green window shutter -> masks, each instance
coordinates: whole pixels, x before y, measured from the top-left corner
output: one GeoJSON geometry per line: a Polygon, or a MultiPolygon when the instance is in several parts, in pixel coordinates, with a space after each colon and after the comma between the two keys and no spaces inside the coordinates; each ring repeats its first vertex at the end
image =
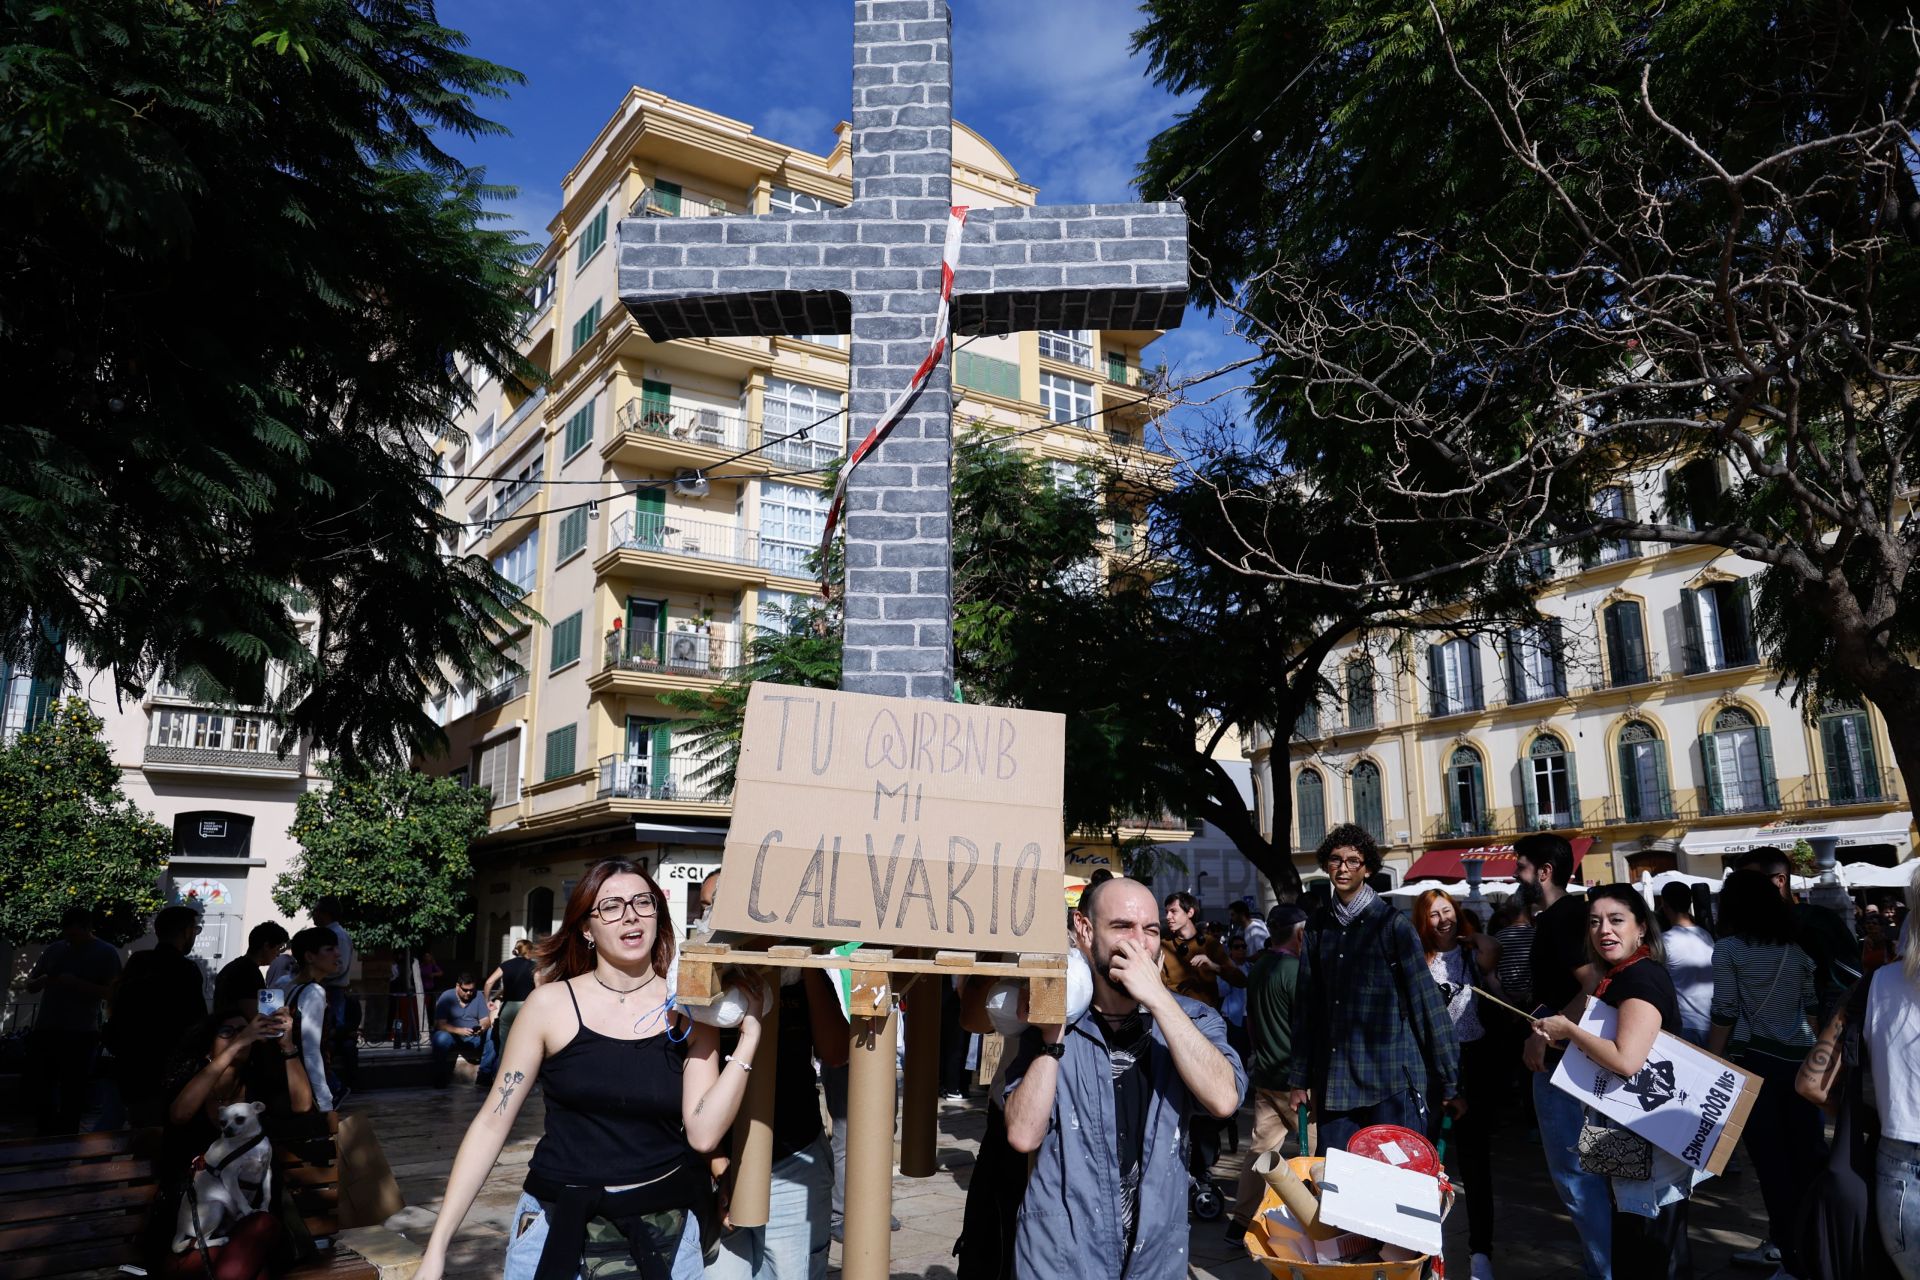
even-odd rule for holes
{"type": "Polygon", "coordinates": [[[1540,824],[1540,811],[1538,795],[1539,787],[1539,768],[1532,757],[1522,760],[1523,781],[1522,792],[1525,816],[1525,826],[1529,829],[1537,829],[1540,824]]]}
{"type": "Polygon", "coordinates": [[[637,490],[636,495],[635,539],[639,546],[656,548],[664,544],[665,532],[665,490],[648,488],[637,490]]]}
{"type": "Polygon", "coordinates": [[[1854,799],[1854,789],[1845,742],[1844,716],[1826,716],[1820,720],[1821,747],[1825,758],[1825,773],[1829,799],[1836,802],[1854,799]]]}
{"type": "Polygon", "coordinates": [[[553,625],[551,635],[551,656],[550,669],[557,669],[578,660],[580,656],[582,629],[582,613],[577,611],[553,625]]]}
{"type": "Polygon", "coordinates": [[[1705,650],[1696,596],[1698,591],[1691,589],[1683,589],[1680,594],[1680,609],[1683,632],[1683,665],[1687,674],[1699,674],[1706,670],[1705,650]]]}
{"type": "Polygon", "coordinates": [[[1436,716],[1445,714],[1447,710],[1447,692],[1445,687],[1444,658],[1441,645],[1430,645],[1427,651],[1430,700],[1430,714],[1436,716]]]}
{"type": "Polygon", "coordinates": [[[1019,399],[1019,364],[971,352],[959,352],[956,357],[954,378],[959,384],[1011,399],[1019,399]]]}
{"type": "Polygon", "coordinates": [[[1486,830],[1489,825],[1489,815],[1486,800],[1483,765],[1477,761],[1469,769],[1470,790],[1474,822],[1476,831],[1486,830]]]}
{"type": "Polygon", "coordinates": [[[1106,352],[1107,376],[1111,382],[1123,384],[1127,383],[1127,366],[1124,352],[1110,350],[1106,352]]]}
{"type": "Polygon", "coordinates": [[[642,384],[642,428],[657,434],[664,434],[671,428],[671,385],[646,378],[642,384]]]}
{"type": "Polygon", "coordinates": [[[1725,643],[1728,665],[1733,666],[1750,664],[1758,660],[1753,635],[1749,581],[1724,585],[1721,596],[1723,624],[1726,632],[1725,643]]]}
{"type": "Polygon", "coordinates": [[[587,510],[577,509],[561,517],[557,533],[557,563],[562,562],[585,547],[587,536],[587,510]]]}
{"type": "Polygon", "coordinates": [[[1443,783],[1447,794],[1449,822],[1451,833],[1458,834],[1462,831],[1464,816],[1461,804],[1461,767],[1451,765],[1443,776],[1443,783]]]}
{"type": "Polygon", "coordinates": [[[576,321],[572,333],[572,350],[577,351],[590,340],[598,326],[601,317],[602,303],[598,300],[576,321]]]}
{"type": "Polygon", "coordinates": [[[1116,550],[1121,552],[1130,551],[1134,544],[1134,525],[1130,517],[1124,514],[1116,514],[1112,517],[1113,543],[1116,550]]]}
{"type": "Polygon", "coordinates": [[[1471,710],[1482,710],[1485,706],[1478,641],[1476,637],[1468,636],[1465,642],[1467,647],[1468,705],[1471,710]]]}
{"type": "Polygon", "coordinates": [[[1718,768],[1718,744],[1714,733],[1705,733],[1699,737],[1699,747],[1707,796],[1707,812],[1716,814],[1724,811],[1724,800],[1718,768]]]}
{"type": "Polygon", "coordinates": [[[1770,728],[1759,726],[1754,730],[1758,760],[1764,797],[1767,808],[1779,808],[1778,786],[1771,744],[1770,728]]]}
{"type": "Polygon", "coordinates": [[[1573,750],[1569,750],[1564,757],[1567,781],[1568,807],[1572,825],[1577,828],[1582,826],[1581,819],[1576,760],[1573,750]]]}
{"type": "Polygon", "coordinates": [[[545,780],[552,780],[565,777],[576,771],[577,725],[570,724],[547,733],[545,744],[545,780]]]}
{"type": "Polygon", "coordinates": [[[598,251],[604,245],[607,236],[609,212],[604,206],[583,231],[578,244],[576,259],[576,270],[585,265],[598,251]]]}
{"type": "Polygon", "coordinates": [[[1640,820],[1651,797],[1641,796],[1640,779],[1634,743],[1622,742],[1617,745],[1617,759],[1622,815],[1629,822],[1640,820]]]}
{"type": "Polygon", "coordinates": [[[58,698],[61,682],[59,676],[35,678],[30,684],[26,707],[24,728],[29,729],[37,728],[48,719],[58,698]]]}
{"type": "Polygon", "coordinates": [[[1651,798],[1657,809],[1657,815],[1664,818],[1673,816],[1673,802],[1666,747],[1664,740],[1656,740],[1649,744],[1653,759],[1653,769],[1657,795],[1651,798]]]}
{"type": "Polygon", "coordinates": [[[1861,769],[1859,798],[1865,800],[1879,799],[1882,795],[1870,717],[1862,713],[1855,717],[1858,724],[1858,735],[1861,769]]]}
{"type": "Polygon", "coordinates": [[[650,794],[656,798],[666,798],[673,785],[671,774],[672,752],[672,732],[670,723],[662,721],[653,726],[651,738],[650,794]]]}
{"type": "Polygon", "coordinates": [[[595,404],[590,402],[568,418],[564,431],[563,457],[571,457],[587,447],[592,441],[594,429],[593,417],[595,404]]]}
{"type": "Polygon", "coordinates": [[[681,213],[682,205],[683,189],[680,184],[656,178],[654,185],[654,205],[665,213],[676,216],[681,213]]]}

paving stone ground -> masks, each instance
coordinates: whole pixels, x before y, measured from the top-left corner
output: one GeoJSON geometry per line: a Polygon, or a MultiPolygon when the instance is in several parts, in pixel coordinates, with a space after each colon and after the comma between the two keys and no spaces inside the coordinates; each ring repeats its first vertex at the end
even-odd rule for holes
{"type": "MultiPolygon", "coordinates": [[[[471,1088],[442,1091],[424,1088],[377,1090],[353,1096],[348,1109],[371,1117],[409,1206],[387,1225],[424,1244],[431,1229],[455,1150],[479,1100],[471,1088]]],[[[977,1097],[965,1103],[943,1103],[939,1119],[938,1174],[928,1179],[895,1178],[893,1210],[904,1226],[893,1238],[893,1276],[954,1280],[952,1244],[959,1231],[967,1185],[985,1122],[984,1105],[977,1097]]],[[[1496,1264],[1499,1280],[1577,1280],[1581,1274],[1569,1224],[1546,1179],[1539,1147],[1516,1121],[1496,1136],[1494,1159],[1498,1219],[1496,1264]]],[[[523,1109],[501,1158],[455,1240],[447,1275],[458,1280],[498,1277],[511,1214],[530,1153],[543,1127],[543,1108],[537,1092],[523,1109]]],[[[1707,1183],[1695,1198],[1691,1229],[1697,1277],[1765,1280],[1767,1273],[1733,1266],[1728,1255],[1753,1244],[1764,1228],[1757,1183],[1750,1171],[1707,1183]]],[[[1222,1280],[1261,1280],[1263,1269],[1223,1241],[1221,1223],[1195,1223],[1189,1241],[1194,1275],[1222,1280]]],[[[1448,1272],[1461,1280],[1469,1275],[1464,1204],[1448,1221],[1448,1272]]],[[[1245,1158],[1245,1146],[1235,1155],[1223,1155],[1215,1171],[1230,1188],[1245,1158]]],[[[839,1247],[831,1255],[833,1274],[839,1274],[839,1247]]],[[[1242,1116],[1242,1134],[1251,1132],[1250,1118],[1242,1116]]]]}

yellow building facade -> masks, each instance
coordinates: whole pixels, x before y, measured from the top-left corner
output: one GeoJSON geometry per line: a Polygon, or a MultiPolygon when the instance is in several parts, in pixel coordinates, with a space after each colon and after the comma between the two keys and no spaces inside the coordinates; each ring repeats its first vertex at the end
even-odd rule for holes
{"type": "MultiPolygon", "coordinates": [[[[1540,553],[1530,565],[1544,627],[1493,631],[1452,630],[1465,611],[1442,611],[1412,627],[1344,641],[1323,670],[1334,693],[1277,748],[1270,734],[1249,742],[1261,822],[1272,830],[1274,787],[1290,788],[1296,861],[1305,870],[1326,828],[1353,820],[1374,831],[1397,882],[1425,856],[1502,845],[1530,830],[1559,830],[1584,851],[1580,873],[1591,884],[1674,870],[1717,879],[1744,849],[1834,836],[1839,861],[1890,864],[1913,856],[1912,813],[1878,711],[1866,706],[1794,706],[1760,653],[1752,627],[1750,579],[1762,566],[1717,549],[1613,542],[1582,556],[1540,553]]],[[[1599,499],[1627,510],[1661,511],[1677,485],[1666,472],[1625,477],[1599,499]]],[[[1687,483],[1715,481],[1694,463],[1687,483]]]]}
{"type": "MultiPolygon", "coordinates": [[[[551,931],[579,870],[594,858],[617,853],[647,861],[674,900],[675,922],[718,857],[730,803],[709,781],[661,693],[716,686],[759,628],[778,628],[816,588],[804,564],[822,537],[827,501],[822,470],[873,424],[838,417],[848,390],[846,335],[650,341],[621,308],[616,292],[616,224],[623,217],[735,217],[845,205],[852,197],[847,126],[825,155],[763,139],[746,124],[634,87],[562,183],[563,204],[535,270],[534,307],[522,348],[550,381],[527,397],[474,374],[474,407],[458,421],[468,443],[443,451],[445,510],[469,526],[454,553],[485,555],[545,621],[516,638],[512,652],[525,673],[491,688],[464,688],[434,708],[450,747],[423,767],[493,788],[491,831],[475,850],[478,957],[497,959],[518,939],[551,931]]],[[[1149,421],[1166,403],[1143,392],[1142,352],[1158,332],[1054,332],[965,340],[953,358],[956,421],[1019,434],[1017,444],[1047,460],[1057,484],[1093,486],[1103,464],[1149,475],[1172,461],[1146,449],[1149,421]]],[[[986,140],[955,122],[953,198],[976,207],[1032,204],[1038,194],[986,140]]],[[[1103,528],[1116,553],[1131,549],[1136,527],[1119,500],[1103,528]]]]}

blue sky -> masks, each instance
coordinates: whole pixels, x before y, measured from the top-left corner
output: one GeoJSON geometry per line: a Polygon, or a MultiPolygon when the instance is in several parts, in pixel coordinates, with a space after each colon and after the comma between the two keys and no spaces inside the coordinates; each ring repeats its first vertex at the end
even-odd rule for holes
{"type": "MultiPolygon", "coordinates": [[[[832,126],[848,114],[851,91],[851,5],[841,0],[701,0],[685,5],[631,0],[441,0],[440,19],[470,36],[470,52],[522,71],[529,83],[488,110],[512,135],[459,144],[455,152],[521,193],[507,212],[536,241],[559,206],[559,182],[634,83],[747,122],[774,140],[824,153],[833,144],[832,126]]],[[[1026,181],[1040,187],[1042,203],[1136,200],[1130,178],[1150,138],[1173,121],[1182,104],[1148,79],[1145,59],[1130,53],[1131,35],[1142,19],[1133,0],[954,0],[955,115],[993,141],[1026,181]]],[[[1185,323],[1151,349],[1180,375],[1209,371],[1247,349],[1224,331],[1226,319],[1190,310],[1185,323]]]]}

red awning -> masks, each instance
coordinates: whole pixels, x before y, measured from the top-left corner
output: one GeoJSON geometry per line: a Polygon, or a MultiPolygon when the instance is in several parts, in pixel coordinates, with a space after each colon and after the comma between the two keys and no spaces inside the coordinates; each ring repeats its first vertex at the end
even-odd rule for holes
{"type": "MultiPolygon", "coordinates": [[[[1422,880],[1463,881],[1467,878],[1465,865],[1469,860],[1481,864],[1483,879],[1510,878],[1514,876],[1516,859],[1511,845],[1501,844],[1429,850],[1418,859],[1402,877],[1402,884],[1422,880]]],[[[1570,839],[1576,867],[1595,843],[1594,838],[1582,836],[1570,839]]]]}

